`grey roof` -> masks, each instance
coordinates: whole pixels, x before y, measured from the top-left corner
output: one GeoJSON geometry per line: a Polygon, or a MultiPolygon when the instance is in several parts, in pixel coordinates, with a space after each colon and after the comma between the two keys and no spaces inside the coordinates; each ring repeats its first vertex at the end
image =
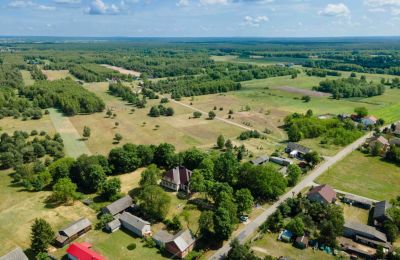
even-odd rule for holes
{"type": "Polygon", "coordinates": [[[0,256],[0,260],[28,260],[28,258],[20,247],[18,247],[16,248],[5,255],[1,257],[0,256]]]}
{"type": "Polygon", "coordinates": [[[160,230],[160,231],[153,235],[153,239],[162,243],[164,243],[164,244],[173,240],[174,236],[166,231],[162,230],[160,230]]]}
{"type": "Polygon", "coordinates": [[[291,160],[286,158],[278,157],[270,157],[270,159],[271,161],[276,163],[279,164],[291,164],[294,162],[291,160]]]}
{"type": "Polygon", "coordinates": [[[368,205],[372,206],[373,205],[373,201],[369,200],[370,199],[365,198],[352,194],[345,194],[344,197],[345,198],[352,201],[359,203],[368,205]]]}
{"type": "Polygon", "coordinates": [[[129,224],[139,230],[143,230],[143,229],[146,225],[150,225],[150,223],[136,216],[131,214],[128,212],[124,212],[119,218],[122,223],[125,222],[129,224]]]}
{"type": "Polygon", "coordinates": [[[120,227],[121,225],[121,223],[119,219],[115,219],[111,221],[106,224],[107,228],[111,229],[109,230],[114,230],[120,227]]]}
{"type": "Polygon", "coordinates": [[[269,157],[265,155],[258,157],[255,159],[251,160],[251,163],[255,165],[259,165],[265,163],[269,161],[269,157]]]}
{"type": "Polygon", "coordinates": [[[91,222],[86,218],[82,218],[74,222],[65,228],[59,231],[59,233],[63,233],[67,236],[70,237],[76,234],[80,231],[90,226],[91,226],[91,222]]]}
{"type": "Polygon", "coordinates": [[[393,145],[400,146],[400,138],[391,138],[389,141],[390,145],[393,145]]]}
{"type": "Polygon", "coordinates": [[[379,218],[385,216],[386,210],[390,208],[391,208],[391,204],[387,201],[386,200],[378,202],[375,205],[373,216],[374,219],[379,218]]]}
{"type": "Polygon", "coordinates": [[[103,212],[106,211],[108,211],[111,215],[115,215],[123,211],[129,207],[133,204],[133,202],[132,198],[128,195],[126,196],[121,198],[112,203],[107,206],[103,208],[103,212]]]}
{"type": "Polygon", "coordinates": [[[360,234],[366,233],[382,241],[385,241],[386,243],[387,239],[386,234],[383,233],[379,231],[374,227],[368,225],[355,222],[347,222],[344,224],[344,228],[348,228],[353,230],[356,231],[360,232],[360,234]]]}
{"type": "Polygon", "coordinates": [[[287,145],[287,149],[291,150],[289,151],[293,151],[295,150],[301,153],[306,154],[310,152],[311,150],[311,149],[297,143],[291,142],[290,141],[287,145]]]}
{"type": "Polygon", "coordinates": [[[181,252],[185,251],[187,248],[195,242],[195,239],[193,235],[189,229],[187,229],[179,232],[174,236],[172,242],[174,242],[181,252]]]}

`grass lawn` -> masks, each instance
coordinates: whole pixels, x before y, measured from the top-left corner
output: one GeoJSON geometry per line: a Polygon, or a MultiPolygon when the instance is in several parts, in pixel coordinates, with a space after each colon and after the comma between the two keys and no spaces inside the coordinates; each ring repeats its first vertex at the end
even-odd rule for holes
{"type": "Polygon", "coordinates": [[[358,151],[354,151],[354,152],[341,161],[339,162],[317,179],[317,183],[326,183],[332,185],[334,188],[366,197],[378,200],[392,199],[399,195],[400,183],[400,168],[394,164],[382,161],[379,157],[373,157],[365,155],[358,151]]]}
{"type": "Polygon", "coordinates": [[[43,115],[43,117],[39,120],[28,120],[24,121],[20,119],[14,119],[11,117],[4,118],[0,120],[0,132],[2,131],[11,134],[15,131],[25,131],[29,133],[33,130],[37,130],[39,132],[44,131],[49,134],[52,135],[56,133],[56,131],[53,125],[49,115],[43,115]]]}
{"type": "Polygon", "coordinates": [[[48,80],[51,81],[60,79],[64,79],[67,77],[72,77],[70,78],[74,79],[76,78],[71,74],[70,74],[68,70],[42,70],[43,74],[45,74],[46,75],[48,80]]]}
{"type": "Polygon", "coordinates": [[[344,212],[344,217],[346,221],[350,221],[359,223],[368,224],[369,214],[369,210],[364,209],[346,204],[341,204],[342,207],[344,212]]]}
{"type": "Polygon", "coordinates": [[[268,255],[266,254],[276,257],[284,256],[292,259],[311,260],[330,259],[334,259],[334,257],[319,250],[314,252],[313,249],[309,248],[303,250],[295,248],[292,244],[282,242],[277,240],[278,234],[273,233],[269,233],[264,235],[260,240],[255,241],[251,243],[251,247],[255,254],[261,257],[268,255]]]}
{"type": "Polygon", "coordinates": [[[26,85],[24,86],[30,86],[34,84],[36,82],[32,79],[30,71],[25,70],[21,70],[21,72],[24,84],[26,85]]]}

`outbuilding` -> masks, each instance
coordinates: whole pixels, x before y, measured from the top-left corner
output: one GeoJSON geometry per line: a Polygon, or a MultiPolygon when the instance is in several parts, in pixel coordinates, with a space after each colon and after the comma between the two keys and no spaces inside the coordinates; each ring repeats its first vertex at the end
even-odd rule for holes
{"type": "Polygon", "coordinates": [[[150,223],[128,212],[124,212],[119,219],[120,223],[121,221],[121,226],[139,236],[142,237],[150,236],[152,234],[151,227],[150,223]]]}
{"type": "Polygon", "coordinates": [[[102,209],[102,213],[105,214],[110,214],[113,216],[117,215],[117,214],[121,213],[133,205],[133,201],[131,197],[128,195],[119,199],[114,202],[103,208],[102,209]]]}
{"type": "Polygon", "coordinates": [[[5,255],[0,257],[0,260],[28,260],[28,258],[21,248],[19,247],[17,247],[5,255]]]}
{"type": "Polygon", "coordinates": [[[90,230],[91,230],[91,221],[86,218],[81,218],[58,232],[58,234],[56,238],[56,244],[61,247],[62,247],[71,242],[90,230]]]}

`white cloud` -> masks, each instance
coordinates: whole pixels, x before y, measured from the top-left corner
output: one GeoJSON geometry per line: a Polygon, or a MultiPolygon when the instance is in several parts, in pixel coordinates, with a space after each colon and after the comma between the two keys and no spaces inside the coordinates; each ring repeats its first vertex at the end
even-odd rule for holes
{"type": "Polygon", "coordinates": [[[38,10],[47,11],[51,11],[57,9],[53,6],[43,5],[35,3],[35,2],[23,0],[14,0],[8,3],[8,7],[15,8],[32,8],[38,10]]]}
{"type": "Polygon", "coordinates": [[[93,0],[87,10],[87,13],[91,15],[115,15],[121,13],[121,8],[118,6],[114,4],[109,5],[104,3],[102,0],[93,0]]]}
{"type": "Polygon", "coordinates": [[[269,21],[269,19],[268,17],[264,15],[265,16],[259,16],[255,17],[247,16],[244,17],[244,22],[240,24],[242,25],[254,27],[260,27],[261,24],[269,21]]]}
{"type": "Polygon", "coordinates": [[[400,6],[400,0],[364,0],[364,4],[365,4],[372,7],[376,7],[391,6],[400,6]]]}
{"type": "Polygon", "coordinates": [[[72,5],[80,4],[81,2],[81,0],[55,0],[53,1],[57,4],[72,5]]]}
{"type": "Polygon", "coordinates": [[[199,1],[201,5],[215,5],[220,4],[225,5],[229,3],[231,1],[227,0],[201,0],[199,1]]]}
{"type": "Polygon", "coordinates": [[[385,8],[381,8],[377,7],[375,8],[371,8],[367,10],[370,12],[377,13],[382,12],[386,12],[386,9],[385,8]]]}
{"type": "Polygon", "coordinates": [[[400,8],[392,8],[391,10],[391,14],[395,16],[396,16],[400,15],[400,8]]]}
{"type": "Polygon", "coordinates": [[[175,4],[179,7],[188,6],[189,4],[189,0],[180,0],[175,4]]]}
{"type": "Polygon", "coordinates": [[[341,3],[337,4],[328,4],[323,10],[319,11],[319,14],[323,16],[335,17],[339,17],[343,16],[346,17],[350,16],[350,10],[345,4],[341,3]]]}

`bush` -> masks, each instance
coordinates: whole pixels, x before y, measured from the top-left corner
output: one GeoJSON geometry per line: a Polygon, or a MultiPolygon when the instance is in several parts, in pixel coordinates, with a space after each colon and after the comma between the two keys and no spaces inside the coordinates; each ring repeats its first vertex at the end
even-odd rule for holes
{"type": "Polygon", "coordinates": [[[127,248],[127,249],[131,251],[135,249],[136,249],[137,245],[134,243],[132,243],[128,245],[127,248]]]}

